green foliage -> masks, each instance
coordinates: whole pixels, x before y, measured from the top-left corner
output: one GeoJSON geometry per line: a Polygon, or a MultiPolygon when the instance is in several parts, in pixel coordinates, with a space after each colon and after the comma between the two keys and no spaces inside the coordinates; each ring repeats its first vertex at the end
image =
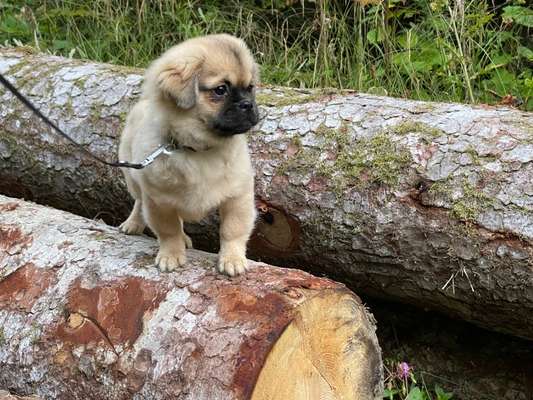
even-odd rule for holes
{"type": "Polygon", "coordinates": [[[503,19],[531,28],[533,28],[533,10],[525,7],[519,6],[506,6],[502,15],[503,19]]]}
{"type": "Polygon", "coordinates": [[[522,0],[506,0],[501,7],[485,0],[454,1],[450,0],[387,0],[367,5],[351,0],[290,1],[280,0],[256,0],[219,2],[212,0],[163,1],[97,0],[89,2],[80,0],[4,0],[0,5],[0,42],[29,44],[58,54],[76,56],[106,62],[144,67],[168,47],[186,38],[207,33],[226,32],[243,37],[256,53],[265,82],[287,86],[351,88],[372,93],[432,100],[498,103],[503,101],[533,111],[533,54],[530,30],[533,25],[533,10],[522,0]]]}
{"type": "Polygon", "coordinates": [[[422,391],[418,386],[413,386],[409,392],[405,400],[427,400],[428,398],[422,391]]]}
{"type": "Polygon", "coordinates": [[[423,377],[417,380],[414,369],[405,362],[399,362],[388,359],[385,362],[385,370],[387,374],[385,381],[384,399],[389,400],[453,400],[453,393],[444,391],[439,385],[435,385],[433,391],[429,390],[424,382],[423,377]]]}
{"type": "Polygon", "coordinates": [[[453,393],[449,393],[444,391],[440,386],[436,385],[435,388],[436,400],[449,400],[453,398],[453,393]]]}

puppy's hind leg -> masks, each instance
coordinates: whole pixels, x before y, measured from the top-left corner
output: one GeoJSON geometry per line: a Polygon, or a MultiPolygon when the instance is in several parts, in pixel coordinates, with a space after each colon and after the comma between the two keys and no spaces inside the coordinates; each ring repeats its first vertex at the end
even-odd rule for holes
{"type": "Polygon", "coordinates": [[[195,248],[193,246],[192,240],[185,232],[183,228],[183,220],[182,218],[178,216],[178,218],[182,234],[183,234],[185,242],[185,245],[187,249],[191,249],[195,248]]]}
{"type": "Polygon", "coordinates": [[[119,227],[120,231],[124,232],[124,233],[133,235],[138,234],[142,234],[146,226],[146,224],[142,215],[142,203],[140,189],[136,183],[126,174],[126,180],[128,188],[135,200],[134,206],[129,216],[119,227]]]}

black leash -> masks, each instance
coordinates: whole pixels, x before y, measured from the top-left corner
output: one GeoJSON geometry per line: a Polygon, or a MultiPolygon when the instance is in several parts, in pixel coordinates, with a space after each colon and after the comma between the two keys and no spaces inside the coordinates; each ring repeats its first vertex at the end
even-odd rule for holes
{"type": "Polygon", "coordinates": [[[171,152],[166,145],[161,145],[153,152],[149,155],[140,163],[131,163],[123,161],[109,162],[93,154],[82,145],[78,143],[59,128],[56,124],[51,121],[44,115],[1,74],[0,75],[0,82],[26,106],[35,114],[41,118],[46,124],[53,128],[56,132],[69,141],[95,160],[112,167],[130,168],[137,169],[141,169],[151,164],[156,158],[162,154],[170,154],[171,152]]]}

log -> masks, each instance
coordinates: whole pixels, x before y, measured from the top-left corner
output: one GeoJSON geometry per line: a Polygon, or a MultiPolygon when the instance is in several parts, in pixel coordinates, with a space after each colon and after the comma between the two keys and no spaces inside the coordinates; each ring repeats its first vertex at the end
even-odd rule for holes
{"type": "MultiPolygon", "coordinates": [[[[257,97],[262,107],[262,122],[249,136],[256,176],[256,192],[262,216],[250,245],[251,257],[285,266],[297,265],[344,282],[359,293],[421,306],[472,322],[483,327],[533,339],[533,167],[533,114],[507,108],[422,102],[360,94],[348,91],[337,92],[274,88],[263,88],[257,97]]],[[[0,108],[0,192],[44,203],[92,218],[101,218],[115,226],[127,216],[131,203],[120,172],[97,164],[50,131],[8,93],[3,93],[0,108]]],[[[22,89],[48,115],[93,152],[112,161],[116,156],[117,139],[127,111],[138,97],[142,70],[29,53],[18,49],[1,49],[0,70],[22,89]]],[[[198,248],[217,251],[217,218],[212,218],[186,228],[198,248]]]]}
{"type": "Polygon", "coordinates": [[[44,399],[251,399],[255,400],[278,399],[382,399],[382,362],[373,319],[358,297],[341,284],[294,269],[282,269],[251,261],[251,271],[242,277],[231,279],[215,271],[216,255],[194,250],[188,251],[188,264],[176,273],[162,273],[152,264],[157,245],[154,239],[144,236],[133,237],[120,234],[117,228],[40,205],[0,196],[0,388],[21,395],[35,394],[44,399]]]}

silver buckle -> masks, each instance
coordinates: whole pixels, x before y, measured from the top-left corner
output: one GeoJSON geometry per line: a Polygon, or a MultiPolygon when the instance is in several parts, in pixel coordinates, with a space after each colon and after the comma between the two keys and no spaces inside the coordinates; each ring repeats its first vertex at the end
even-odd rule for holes
{"type": "Polygon", "coordinates": [[[159,156],[163,154],[166,155],[171,155],[173,152],[169,149],[169,145],[159,145],[159,147],[145,158],[141,163],[142,166],[145,167],[153,163],[159,156]]]}

